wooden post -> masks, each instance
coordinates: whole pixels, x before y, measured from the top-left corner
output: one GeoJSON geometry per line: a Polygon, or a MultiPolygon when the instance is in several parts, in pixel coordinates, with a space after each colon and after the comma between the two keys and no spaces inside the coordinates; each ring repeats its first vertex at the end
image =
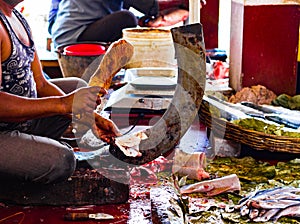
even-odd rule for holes
{"type": "Polygon", "coordinates": [[[198,23],[200,23],[200,0],[189,0],[189,24],[198,23]]]}

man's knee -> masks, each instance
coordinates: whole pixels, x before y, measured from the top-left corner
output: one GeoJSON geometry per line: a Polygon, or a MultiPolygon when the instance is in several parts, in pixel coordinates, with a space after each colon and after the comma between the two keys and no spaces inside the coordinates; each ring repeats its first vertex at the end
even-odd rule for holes
{"type": "Polygon", "coordinates": [[[122,13],[122,19],[119,21],[122,21],[125,25],[126,23],[125,27],[136,27],[138,23],[138,21],[135,15],[131,12],[127,10],[123,10],[121,11],[122,13]]]}
{"type": "Polygon", "coordinates": [[[49,163],[49,168],[47,172],[43,174],[39,177],[34,180],[34,181],[47,183],[59,182],[60,181],[67,180],[74,172],[76,165],[76,160],[73,151],[67,146],[61,146],[63,147],[56,148],[56,155],[51,159],[54,159],[50,165],[49,163]]]}
{"type": "Polygon", "coordinates": [[[75,157],[73,151],[72,151],[66,146],[65,148],[61,149],[60,157],[56,163],[53,168],[55,170],[53,171],[55,179],[52,181],[58,181],[66,179],[70,177],[74,172],[76,166],[76,162],[75,157]]]}
{"type": "Polygon", "coordinates": [[[70,177],[74,172],[76,165],[76,160],[73,151],[71,150],[67,147],[63,148],[65,149],[61,149],[62,151],[61,156],[58,161],[55,167],[55,174],[56,172],[58,176],[57,178],[58,180],[62,179],[66,179],[70,177]]]}

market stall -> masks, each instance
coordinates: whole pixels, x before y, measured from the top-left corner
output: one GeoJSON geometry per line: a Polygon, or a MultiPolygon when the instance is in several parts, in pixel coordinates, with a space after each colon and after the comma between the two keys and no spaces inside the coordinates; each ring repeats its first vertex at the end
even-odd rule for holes
{"type": "MultiPolygon", "coordinates": [[[[0,183],[0,223],[17,223],[21,224],[46,223],[217,223],[300,223],[299,182],[300,127],[299,96],[279,95],[261,85],[245,87],[238,92],[209,91],[204,86],[213,78],[207,74],[206,65],[207,53],[204,46],[202,27],[198,22],[199,1],[190,1],[192,17],[192,24],[171,29],[178,64],[176,88],[167,89],[173,97],[164,107],[158,106],[159,116],[152,125],[141,127],[130,122],[122,137],[117,137],[113,143],[109,145],[95,138],[91,132],[87,132],[83,137],[78,128],[75,140],[79,147],[74,150],[78,164],[75,172],[68,180],[49,185],[38,185],[31,183],[0,183]],[[217,145],[217,138],[227,141],[217,145]],[[216,145],[209,145],[208,140],[215,141],[216,145]]],[[[89,85],[99,85],[110,89],[114,75],[132,59],[134,47],[125,39],[113,43],[106,49],[89,80],[89,85]]],[[[153,111],[158,101],[150,97],[134,98],[136,105],[150,103],[153,111]]],[[[166,74],[166,70],[160,70],[161,74],[166,74]]],[[[116,118],[111,110],[111,118],[116,118]]],[[[151,69],[155,74],[159,70],[151,69]]],[[[101,113],[105,108],[98,108],[101,113]]]]}

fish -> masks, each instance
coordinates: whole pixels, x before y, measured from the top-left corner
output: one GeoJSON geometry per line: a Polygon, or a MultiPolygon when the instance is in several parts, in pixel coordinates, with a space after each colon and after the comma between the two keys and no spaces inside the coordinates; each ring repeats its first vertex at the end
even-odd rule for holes
{"type": "Polygon", "coordinates": [[[249,214],[250,210],[251,209],[247,206],[245,205],[241,207],[240,212],[241,216],[245,216],[249,214]]]}
{"type": "Polygon", "coordinates": [[[275,122],[279,124],[282,124],[289,128],[298,129],[300,126],[300,118],[299,120],[300,113],[295,114],[295,112],[281,111],[273,107],[266,107],[261,105],[257,105],[253,103],[249,102],[241,102],[241,104],[250,108],[252,108],[256,110],[255,112],[250,112],[245,114],[256,117],[258,117],[275,122]]]}
{"type": "Polygon", "coordinates": [[[244,216],[248,215],[250,219],[256,222],[266,222],[270,220],[277,221],[280,217],[285,216],[293,216],[300,217],[300,195],[296,194],[300,192],[300,188],[288,187],[277,187],[277,188],[262,190],[257,190],[251,193],[246,197],[240,200],[238,205],[234,209],[240,209],[240,215],[244,216]]]}
{"type": "Polygon", "coordinates": [[[224,118],[229,121],[234,120],[245,118],[249,118],[249,116],[244,113],[250,111],[248,110],[244,111],[243,108],[240,107],[236,105],[222,100],[215,97],[211,95],[204,95],[203,97],[203,101],[204,100],[210,104],[210,106],[213,106],[219,109],[220,115],[223,119],[224,118]]]}
{"type": "Polygon", "coordinates": [[[275,208],[277,209],[271,209],[267,211],[261,216],[259,216],[253,219],[254,222],[266,222],[268,221],[282,209],[275,208]]]}
{"type": "Polygon", "coordinates": [[[186,185],[180,188],[180,193],[185,194],[199,192],[206,193],[208,197],[209,196],[212,196],[226,192],[230,192],[239,191],[241,190],[241,187],[239,179],[237,175],[236,174],[232,174],[227,176],[210,180],[198,182],[194,184],[186,185]]]}
{"type": "Polygon", "coordinates": [[[252,192],[247,196],[243,198],[239,201],[237,205],[235,205],[235,209],[239,209],[245,206],[247,205],[245,204],[249,201],[248,200],[254,197],[258,191],[257,189],[256,191],[252,192]]]}
{"type": "Polygon", "coordinates": [[[296,117],[297,118],[289,116],[291,115],[287,115],[281,114],[282,115],[271,114],[267,114],[269,115],[264,115],[265,119],[281,124],[285,125],[285,126],[290,128],[297,129],[300,127],[300,120],[296,117]]]}
{"type": "Polygon", "coordinates": [[[240,103],[241,105],[249,107],[258,111],[260,111],[264,113],[270,114],[273,113],[278,114],[283,113],[281,112],[275,108],[270,108],[269,106],[269,108],[262,105],[258,105],[254,103],[246,101],[244,101],[240,103]]]}
{"type": "Polygon", "coordinates": [[[260,213],[259,209],[253,208],[251,209],[250,209],[249,213],[249,217],[251,220],[257,217],[258,217],[259,213],[260,213]]]}
{"type": "Polygon", "coordinates": [[[115,143],[123,153],[127,156],[133,157],[137,157],[141,156],[141,152],[139,150],[139,145],[141,141],[142,140],[147,139],[147,135],[141,131],[139,132],[133,133],[126,135],[125,135],[118,137],[115,138],[115,143]]]}
{"type": "Polygon", "coordinates": [[[290,199],[296,200],[300,200],[300,195],[296,194],[297,193],[285,192],[281,192],[277,194],[270,195],[266,198],[269,200],[271,200],[278,199],[276,200],[283,199],[287,199],[292,200],[290,199]]]}
{"type": "Polygon", "coordinates": [[[275,215],[271,220],[277,222],[278,220],[279,219],[284,216],[300,217],[300,204],[296,204],[298,205],[294,205],[286,208],[287,209],[282,210],[275,215]]]}
{"type": "Polygon", "coordinates": [[[178,173],[178,175],[182,176],[186,176],[190,179],[194,179],[199,181],[204,179],[208,179],[210,177],[209,173],[206,172],[204,168],[206,167],[206,156],[204,152],[202,152],[186,153],[179,149],[175,149],[175,155],[173,160],[174,162],[172,168],[172,172],[174,173],[178,173]]]}
{"type": "Polygon", "coordinates": [[[300,201],[296,200],[293,200],[283,199],[281,200],[255,200],[251,201],[251,206],[258,209],[262,208],[265,209],[269,209],[278,208],[283,209],[290,206],[300,204],[300,201]]]}
{"type": "Polygon", "coordinates": [[[286,187],[278,187],[276,188],[269,189],[263,190],[257,190],[252,193],[251,193],[246,197],[240,200],[238,204],[238,205],[235,206],[236,209],[238,209],[245,205],[247,205],[249,206],[252,201],[256,200],[273,200],[277,198],[275,197],[284,197],[282,196],[290,197],[290,195],[285,195],[290,193],[294,194],[300,192],[300,188],[286,187]]]}
{"type": "Polygon", "coordinates": [[[259,216],[260,217],[264,215],[265,215],[268,210],[266,209],[260,209],[259,216]]]}

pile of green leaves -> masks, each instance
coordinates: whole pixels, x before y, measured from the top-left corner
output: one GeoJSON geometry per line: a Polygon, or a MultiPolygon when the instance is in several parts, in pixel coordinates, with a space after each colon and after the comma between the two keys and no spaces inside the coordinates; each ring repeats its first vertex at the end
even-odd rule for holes
{"type": "Polygon", "coordinates": [[[294,110],[299,110],[300,108],[300,95],[290,96],[286,94],[282,94],[277,97],[277,98],[272,101],[272,104],[276,106],[282,106],[282,107],[294,110]]]}
{"type": "Polygon", "coordinates": [[[280,126],[278,125],[271,124],[264,122],[264,121],[253,118],[246,118],[242,119],[234,120],[231,122],[242,127],[246,129],[252,130],[268,134],[280,136],[285,136],[289,137],[300,138],[300,132],[296,132],[284,131],[283,128],[285,126],[281,125],[280,126]]]}
{"type": "MultiPolygon", "coordinates": [[[[268,189],[283,186],[287,186],[300,187],[300,159],[296,159],[288,162],[278,162],[277,164],[273,165],[267,162],[258,161],[251,157],[237,158],[224,158],[218,157],[208,163],[207,170],[212,176],[214,178],[225,176],[233,173],[237,174],[240,180],[242,190],[239,194],[233,193],[226,193],[212,197],[218,202],[226,203],[230,205],[233,203],[238,204],[239,200],[250,193],[258,189],[268,189]]],[[[191,223],[252,223],[247,219],[239,215],[239,211],[229,212],[213,206],[210,210],[198,213],[199,214],[192,214],[191,223]]],[[[284,217],[279,220],[279,224],[292,223],[300,223],[300,220],[284,217]]],[[[204,195],[195,195],[193,197],[205,196],[204,195]]],[[[268,224],[273,222],[264,222],[268,224]]]]}

